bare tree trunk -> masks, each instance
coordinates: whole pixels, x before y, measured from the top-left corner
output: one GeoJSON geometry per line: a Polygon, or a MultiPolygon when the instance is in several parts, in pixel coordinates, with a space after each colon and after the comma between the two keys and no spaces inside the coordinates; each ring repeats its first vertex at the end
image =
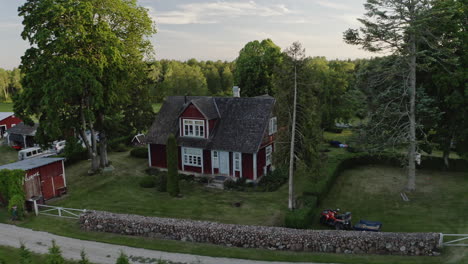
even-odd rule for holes
{"type": "Polygon", "coordinates": [[[451,153],[450,149],[450,145],[446,146],[443,152],[443,156],[444,164],[446,169],[449,169],[449,161],[450,151],[451,153]]]}
{"type": "Polygon", "coordinates": [[[294,167],[295,142],[296,122],[296,116],[297,94],[297,69],[296,64],[295,62],[294,69],[294,89],[293,116],[291,134],[290,154],[289,169],[289,187],[288,206],[289,210],[293,210],[295,208],[294,195],[294,183],[293,179],[294,167]]]}
{"type": "Polygon", "coordinates": [[[90,126],[92,152],[91,161],[92,159],[92,164],[91,173],[95,173],[98,172],[100,166],[100,162],[99,157],[97,151],[97,142],[94,128],[92,122],[90,122],[89,128],[90,126]]]}
{"type": "Polygon", "coordinates": [[[100,113],[99,115],[99,119],[101,130],[99,134],[100,136],[100,140],[99,144],[100,150],[100,163],[101,168],[104,168],[108,166],[109,164],[107,150],[107,138],[106,134],[104,130],[104,114],[100,113]]]}
{"type": "Polygon", "coordinates": [[[406,189],[409,191],[416,191],[416,166],[415,162],[416,148],[416,121],[415,112],[416,90],[416,42],[414,33],[411,33],[410,40],[410,67],[409,86],[410,102],[409,125],[409,135],[410,137],[408,157],[408,181],[406,189]]]}

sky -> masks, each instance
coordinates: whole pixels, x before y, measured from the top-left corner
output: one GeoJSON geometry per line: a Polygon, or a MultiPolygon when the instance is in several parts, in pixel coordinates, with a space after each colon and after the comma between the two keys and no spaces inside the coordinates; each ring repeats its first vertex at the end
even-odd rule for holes
{"type": "MultiPolygon", "coordinates": [[[[283,50],[295,41],[301,42],[308,56],[324,56],[330,59],[367,58],[373,55],[356,47],[344,43],[342,39],[343,32],[349,28],[358,28],[360,23],[356,20],[364,14],[363,4],[366,0],[203,0],[199,1],[191,0],[138,0],[139,4],[147,8],[156,25],[158,32],[151,38],[155,51],[156,59],[167,59],[186,60],[193,58],[200,60],[234,60],[244,45],[250,41],[270,38],[283,50]]],[[[18,7],[26,1],[23,0],[0,0],[0,68],[9,69],[19,66],[21,57],[29,46],[20,36],[22,29],[22,20],[17,14],[18,7]]]]}

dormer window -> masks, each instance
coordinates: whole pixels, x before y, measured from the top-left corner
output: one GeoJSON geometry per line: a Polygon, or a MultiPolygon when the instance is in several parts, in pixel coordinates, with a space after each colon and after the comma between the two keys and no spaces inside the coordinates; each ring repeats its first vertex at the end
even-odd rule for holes
{"type": "Polygon", "coordinates": [[[204,138],[205,136],[204,122],[203,120],[185,119],[183,121],[184,126],[183,127],[183,136],[195,137],[199,137],[204,138]]]}

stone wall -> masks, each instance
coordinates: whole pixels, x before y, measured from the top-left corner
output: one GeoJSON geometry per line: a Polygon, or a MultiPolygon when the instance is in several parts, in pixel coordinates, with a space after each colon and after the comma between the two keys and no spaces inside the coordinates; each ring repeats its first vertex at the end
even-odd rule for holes
{"type": "Polygon", "coordinates": [[[398,233],[321,230],[304,230],[276,227],[254,226],[248,226],[189,220],[138,216],[134,215],[116,214],[97,211],[91,211],[80,215],[80,224],[82,229],[90,231],[96,231],[138,236],[206,243],[236,247],[298,251],[363,254],[422,255],[429,256],[438,255],[440,234],[436,233],[398,233]]]}

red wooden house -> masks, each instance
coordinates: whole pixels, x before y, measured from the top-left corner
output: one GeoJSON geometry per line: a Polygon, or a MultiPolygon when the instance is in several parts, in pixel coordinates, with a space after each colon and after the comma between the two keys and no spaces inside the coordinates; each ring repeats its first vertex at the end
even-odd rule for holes
{"type": "Polygon", "coordinates": [[[5,131],[22,122],[22,120],[18,118],[11,112],[0,112],[0,138],[3,138],[5,131]]]}
{"type": "Polygon", "coordinates": [[[178,165],[180,173],[199,175],[227,176],[257,181],[272,168],[272,154],[274,150],[274,142],[276,131],[276,119],[273,115],[275,99],[269,96],[264,96],[249,98],[229,97],[196,97],[170,96],[164,103],[146,138],[149,150],[149,166],[163,169],[167,169],[166,150],[166,143],[169,135],[174,134],[177,138],[179,157],[178,165]]]}
{"type": "Polygon", "coordinates": [[[0,170],[6,169],[11,170],[21,170],[25,171],[24,187],[26,195],[26,200],[42,198],[44,200],[48,200],[52,198],[60,196],[66,192],[66,182],[64,166],[64,158],[33,158],[1,166],[0,165],[0,170]]]}

